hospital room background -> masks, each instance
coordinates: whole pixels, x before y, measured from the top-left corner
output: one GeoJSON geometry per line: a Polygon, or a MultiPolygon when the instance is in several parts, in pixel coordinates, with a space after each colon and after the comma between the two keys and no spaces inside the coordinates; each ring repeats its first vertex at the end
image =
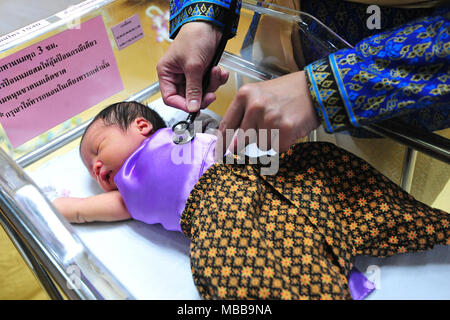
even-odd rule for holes
{"type": "MultiPolygon", "coordinates": [[[[80,178],[82,168],[77,151],[79,136],[30,161],[30,155],[41,152],[56,139],[81,127],[100,110],[110,103],[135,97],[161,111],[164,119],[170,123],[180,118],[180,113],[163,106],[157,86],[156,64],[170,44],[168,33],[169,3],[165,0],[119,0],[115,1],[47,0],[0,0],[0,62],[15,54],[49,39],[63,43],[62,33],[75,30],[79,26],[95,29],[97,25],[103,26],[104,35],[99,33],[97,43],[103,46],[99,54],[105,55],[104,64],[115,64],[102,94],[90,91],[94,98],[71,96],[73,106],[78,99],[84,103],[75,107],[71,114],[58,115],[59,123],[46,122],[44,126],[23,132],[5,122],[0,126],[0,146],[10,158],[17,162],[41,189],[42,194],[49,198],[66,195],[85,196],[99,192],[87,176],[80,178]],[[125,21],[139,25],[143,32],[127,44],[121,43],[114,30],[125,21]]],[[[191,278],[189,264],[189,244],[181,234],[168,237],[161,228],[144,226],[137,222],[120,222],[79,226],[74,226],[73,230],[92,252],[131,293],[133,297],[140,299],[199,299],[191,278]],[[135,279],[110,251],[127,252],[126,245],[136,245],[136,253],[126,256],[130,264],[139,261],[150,263],[156,255],[163,262],[144,274],[144,268],[136,267],[135,279]],[[170,264],[171,272],[177,273],[180,289],[169,288],[170,281],[164,285],[157,281],[155,274],[170,264]],[[98,243],[100,238],[111,241],[112,249],[98,243]]],[[[396,183],[407,189],[415,198],[431,206],[450,212],[450,175],[449,164],[423,152],[418,152],[393,139],[385,137],[376,139],[354,138],[345,134],[328,135],[320,128],[305,140],[329,141],[363,158],[396,183]]],[[[363,257],[355,264],[370,277],[373,265],[380,269],[380,285],[367,299],[450,299],[450,249],[440,246],[429,252],[403,255],[384,259],[363,257]]],[[[229,82],[217,92],[217,99],[207,111],[220,120],[239,86],[248,81],[257,81],[277,76],[292,69],[288,61],[279,61],[278,68],[264,69],[257,64],[247,64],[239,56],[254,13],[256,1],[244,1],[237,37],[228,42],[221,65],[231,71],[229,82]]],[[[0,227],[0,299],[50,299],[49,295],[27,259],[10,234],[0,227]]],[[[279,19],[277,15],[293,15],[292,9],[275,8],[273,19],[279,19]]],[[[434,133],[444,138],[450,139],[450,128],[434,133]]],[[[344,43],[345,35],[336,35],[335,43],[344,43]]],[[[88,48],[89,42],[82,42],[88,48]]]]}

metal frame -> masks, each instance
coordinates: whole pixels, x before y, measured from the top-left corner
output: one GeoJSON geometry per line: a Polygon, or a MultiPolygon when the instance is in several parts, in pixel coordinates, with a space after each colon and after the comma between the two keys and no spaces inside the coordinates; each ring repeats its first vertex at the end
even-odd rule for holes
{"type": "Polygon", "coordinates": [[[67,221],[60,214],[43,194],[38,187],[17,164],[0,148],[0,199],[1,217],[0,222],[27,263],[52,299],[63,299],[65,295],[70,299],[134,299],[128,291],[92,253],[84,244],[67,221]]]}
{"type": "Polygon", "coordinates": [[[42,285],[50,299],[55,300],[62,300],[64,299],[60,292],[51,279],[51,278],[47,272],[44,268],[39,262],[28,248],[25,243],[16,231],[12,227],[11,222],[7,221],[5,215],[0,214],[0,223],[3,227],[6,233],[9,237],[15,247],[19,252],[23,258],[30,269],[42,285]]]}

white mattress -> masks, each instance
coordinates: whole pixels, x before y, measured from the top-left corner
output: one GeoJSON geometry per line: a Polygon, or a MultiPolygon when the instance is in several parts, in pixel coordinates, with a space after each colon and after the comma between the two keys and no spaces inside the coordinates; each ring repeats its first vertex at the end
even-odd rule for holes
{"type": "MultiPolygon", "coordinates": [[[[191,275],[189,255],[189,241],[182,233],[165,231],[160,225],[148,225],[132,220],[123,222],[105,223],[92,223],[81,225],[73,225],[76,232],[88,247],[128,289],[138,299],[200,299],[191,275]]],[[[377,289],[369,295],[366,299],[450,299],[450,246],[438,246],[432,250],[420,253],[404,254],[384,259],[367,257],[358,257],[355,263],[359,270],[365,273],[377,285],[377,289]]],[[[33,171],[27,170],[28,173],[47,195],[51,199],[60,196],[85,197],[102,192],[90,176],[82,163],[76,148],[65,154],[52,159],[33,171]]],[[[183,112],[164,107],[159,102],[153,105],[169,123],[186,116],[183,112]]]]}

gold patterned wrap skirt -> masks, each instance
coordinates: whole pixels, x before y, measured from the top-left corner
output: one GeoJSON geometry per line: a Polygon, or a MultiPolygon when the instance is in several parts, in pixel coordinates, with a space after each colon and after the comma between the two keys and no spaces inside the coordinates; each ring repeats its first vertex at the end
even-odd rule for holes
{"type": "Polygon", "coordinates": [[[331,143],[298,143],[287,152],[280,155],[278,174],[269,176],[260,175],[260,165],[215,164],[201,178],[190,195],[181,218],[182,229],[186,236],[191,239],[191,266],[195,284],[204,299],[351,299],[347,278],[355,255],[367,255],[381,257],[402,253],[430,249],[436,244],[450,244],[450,215],[419,202],[363,160],[331,143]]]}

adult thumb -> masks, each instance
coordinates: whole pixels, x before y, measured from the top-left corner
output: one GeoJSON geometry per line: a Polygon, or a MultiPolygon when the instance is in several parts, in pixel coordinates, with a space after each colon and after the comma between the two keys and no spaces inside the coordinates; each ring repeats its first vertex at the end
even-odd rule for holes
{"type": "Polygon", "coordinates": [[[203,92],[202,91],[202,86],[203,72],[194,72],[186,75],[186,107],[189,112],[196,112],[200,110],[202,99],[203,92]]]}

